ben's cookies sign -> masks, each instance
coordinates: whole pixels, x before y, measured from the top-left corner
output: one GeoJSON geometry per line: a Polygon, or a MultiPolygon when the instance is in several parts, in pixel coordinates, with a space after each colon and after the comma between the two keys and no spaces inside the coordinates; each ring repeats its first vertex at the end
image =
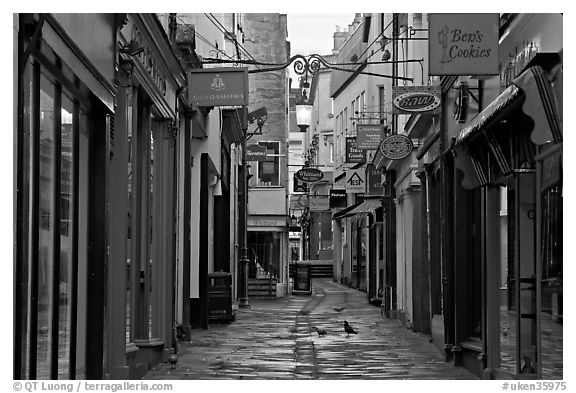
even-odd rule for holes
{"type": "Polygon", "coordinates": [[[498,75],[499,14],[429,14],[429,75],[498,75]]]}

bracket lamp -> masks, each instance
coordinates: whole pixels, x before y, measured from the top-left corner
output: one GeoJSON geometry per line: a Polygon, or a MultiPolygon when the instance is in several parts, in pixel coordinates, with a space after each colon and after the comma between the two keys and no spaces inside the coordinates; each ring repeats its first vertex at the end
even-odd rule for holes
{"type": "Polygon", "coordinates": [[[119,51],[130,56],[134,56],[138,55],[143,52],[144,52],[144,48],[141,44],[134,40],[131,40],[129,43],[120,47],[119,51]]]}
{"type": "Polygon", "coordinates": [[[311,125],[312,110],[313,106],[310,103],[306,95],[306,90],[303,90],[301,98],[297,104],[296,102],[296,116],[297,124],[301,132],[306,132],[306,129],[311,125]]]}

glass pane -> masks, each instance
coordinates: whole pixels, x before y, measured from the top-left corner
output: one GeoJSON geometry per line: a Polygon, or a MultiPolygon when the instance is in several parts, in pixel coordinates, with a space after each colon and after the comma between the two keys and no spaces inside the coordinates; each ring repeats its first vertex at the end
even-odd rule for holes
{"type": "Polygon", "coordinates": [[[74,103],[63,94],[61,116],[62,120],[61,157],[61,188],[60,211],[60,234],[61,248],[60,257],[59,310],[58,374],[60,379],[69,377],[70,346],[71,328],[71,291],[73,279],[73,273],[72,264],[75,258],[72,245],[73,237],[73,227],[76,223],[72,222],[74,215],[73,209],[74,189],[72,173],[74,160],[72,143],[73,139],[73,115],[74,103]]]}
{"type": "Polygon", "coordinates": [[[21,135],[22,141],[22,160],[23,164],[22,173],[22,182],[24,189],[22,196],[22,217],[27,217],[27,220],[23,220],[22,239],[20,251],[22,255],[21,263],[26,264],[26,266],[22,266],[23,274],[22,280],[25,288],[22,294],[22,322],[25,326],[22,332],[22,340],[20,344],[23,346],[17,349],[21,351],[23,369],[22,378],[26,379],[30,378],[30,371],[28,367],[28,355],[30,351],[30,343],[29,336],[31,319],[30,308],[31,297],[30,296],[31,287],[28,282],[31,262],[30,253],[30,237],[32,213],[31,204],[32,197],[31,176],[31,167],[32,145],[30,139],[32,117],[30,115],[33,90],[34,87],[31,80],[31,66],[28,64],[24,73],[24,83],[25,89],[23,109],[23,130],[21,135]]]}
{"type": "Polygon", "coordinates": [[[149,135],[149,179],[148,216],[147,214],[148,222],[148,260],[146,290],[148,309],[148,338],[154,337],[153,330],[153,303],[153,284],[154,280],[153,273],[154,245],[154,224],[155,220],[154,213],[154,185],[155,167],[154,163],[155,155],[153,134],[150,130],[149,135]]]}
{"type": "Polygon", "coordinates": [[[88,250],[88,214],[89,180],[88,160],[89,154],[89,119],[88,114],[81,110],[79,118],[78,157],[78,202],[78,260],[77,307],[76,350],[76,379],[85,379],[86,335],[86,301],[88,250]]]}
{"type": "Polygon", "coordinates": [[[500,238],[501,244],[500,271],[501,271],[500,294],[500,340],[501,362],[501,368],[506,371],[512,374],[516,373],[516,348],[517,344],[516,335],[516,314],[515,309],[510,301],[510,294],[514,292],[514,281],[511,277],[510,264],[508,261],[510,253],[508,241],[514,237],[509,234],[509,230],[513,230],[513,217],[508,216],[512,211],[508,206],[507,188],[502,188],[502,193],[500,210],[501,234],[500,238]]]}
{"type": "Polygon", "coordinates": [[[135,235],[135,224],[134,195],[133,191],[134,183],[134,174],[133,157],[136,156],[134,151],[135,145],[133,142],[132,128],[133,120],[132,115],[133,111],[132,104],[133,100],[127,100],[129,107],[127,111],[128,153],[127,182],[128,204],[127,222],[126,257],[126,321],[126,343],[133,342],[132,325],[134,308],[132,306],[133,299],[132,280],[132,275],[135,268],[132,245],[132,241],[135,235]]]}
{"type": "Polygon", "coordinates": [[[53,244],[55,224],[54,219],[54,176],[55,154],[54,138],[55,134],[54,119],[54,85],[45,77],[41,75],[40,98],[40,130],[39,141],[40,145],[39,226],[38,304],[38,308],[37,379],[50,379],[51,338],[53,294],[52,286],[53,276],[53,244]]]}
{"type": "Polygon", "coordinates": [[[542,379],[563,379],[563,250],[563,226],[563,201],[561,184],[552,187],[543,193],[541,203],[542,228],[541,243],[542,281],[541,313],[540,318],[541,322],[542,374],[542,379]]]}

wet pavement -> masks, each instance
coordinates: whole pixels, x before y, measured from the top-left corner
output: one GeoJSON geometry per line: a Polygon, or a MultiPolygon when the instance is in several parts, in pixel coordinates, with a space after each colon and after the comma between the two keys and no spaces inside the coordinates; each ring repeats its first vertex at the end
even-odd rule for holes
{"type": "Polygon", "coordinates": [[[402,326],[398,320],[385,318],[380,313],[380,308],[369,304],[365,293],[339,284],[327,279],[313,279],[313,294],[308,296],[289,296],[277,299],[250,299],[251,309],[238,309],[235,322],[228,324],[211,324],[208,330],[193,330],[190,343],[181,343],[178,363],[173,370],[168,362],[159,364],[146,375],[144,379],[196,380],[213,379],[305,379],[317,380],[338,379],[355,379],[472,380],[478,378],[465,369],[457,367],[444,361],[438,349],[429,342],[429,337],[411,331],[402,326]],[[359,334],[346,335],[343,325],[345,319],[359,334]],[[326,331],[325,335],[319,336],[313,327],[326,331]]]}

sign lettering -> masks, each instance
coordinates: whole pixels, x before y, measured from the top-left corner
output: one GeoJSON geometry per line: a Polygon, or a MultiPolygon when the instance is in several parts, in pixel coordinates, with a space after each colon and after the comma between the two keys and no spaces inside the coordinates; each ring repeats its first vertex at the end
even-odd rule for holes
{"type": "Polygon", "coordinates": [[[429,53],[430,75],[499,75],[498,49],[499,33],[499,14],[457,14],[429,14],[429,53]]]}

